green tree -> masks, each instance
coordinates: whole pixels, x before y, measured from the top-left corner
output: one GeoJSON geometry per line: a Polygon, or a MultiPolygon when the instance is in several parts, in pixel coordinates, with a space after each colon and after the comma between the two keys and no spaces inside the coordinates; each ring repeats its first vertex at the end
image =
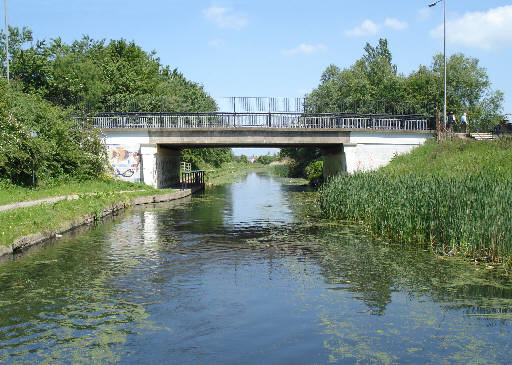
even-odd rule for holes
{"type": "MultiPolygon", "coordinates": [[[[376,46],[366,43],[362,57],[349,67],[342,69],[334,65],[329,65],[321,76],[319,85],[306,98],[306,112],[327,113],[357,112],[362,113],[389,113],[406,114],[417,113],[432,114],[436,108],[443,110],[443,82],[444,66],[442,54],[434,56],[432,64],[428,66],[420,65],[417,70],[406,76],[399,73],[396,65],[392,64],[392,55],[389,49],[387,40],[381,38],[376,46]]],[[[451,56],[447,63],[447,99],[448,109],[460,116],[464,112],[468,113],[470,130],[490,130],[503,119],[503,92],[492,90],[486,70],[479,65],[478,59],[469,57],[459,53],[451,56]]],[[[310,163],[318,159],[320,155],[319,149],[287,148],[281,152],[296,161],[290,170],[292,174],[304,176],[304,168],[310,163]]]]}
{"type": "MultiPolygon", "coordinates": [[[[448,112],[453,112],[460,117],[462,113],[467,112],[471,127],[475,130],[490,130],[503,119],[503,111],[502,107],[504,97],[502,92],[498,90],[492,90],[486,69],[480,66],[478,59],[459,53],[451,56],[447,61],[447,104],[448,112]]],[[[405,94],[408,99],[424,101],[429,100],[435,103],[436,107],[442,110],[444,97],[444,87],[443,83],[444,65],[443,55],[439,54],[434,57],[431,67],[421,66],[407,78],[405,94]]]]}
{"type": "Polygon", "coordinates": [[[402,99],[402,91],[403,77],[397,74],[397,66],[392,63],[392,57],[386,39],[380,39],[375,47],[367,43],[365,47],[363,56],[348,68],[343,70],[332,64],[322,73],[319,86],[307,96],[306,103],[308,111],[319,113],[358,112],[366,113],[375,112],[386,112],[387,105],[381,102],[375,104],[375,100],[382,100],[398,102],[402,99]]]}
{"type": "Polygon", "coordinates": [[[98,177],[103,173],[106,162],[106,153],[99,137],[99,131],[82,124],[80,120],[72,118],[70,114],[44,100],[41,96],[24,93],[20,81],[14,81],[8,86],[4,80],[0,80],[0,178],[16,184],[27,185],[31,183],[32,169],[37,169],[40,180],[44,181],[67,178],[80,179],[88,179],[98,177]],[[36,138],[30,135],[31,131],[37,132],[36,138]]]}
{"type": "MultiPolygon", "coordinates": [[[[20,91],[41,96],[55,105],[89,114],[108,111],[181,112],[212,112],[218,110],[215,101],[205,91],[203,86],[187,79],[177,70],[161,64],[155,52],[147,52],[133,42],[129,42],[123,39],[106,42],[102,40],[95,40],[87,36],[70,44],[66,44],[59,37],[48,41],[34,41],[30,29],[11,27],[9,31],[10,47],[11,77],[19,82],[20,91]]],[[[232,159],[231,149],[222,149],[188,150],[182,151],[185,161],[192,162],[196,168],[203,164],[217,166],[232,159]]],[[[5,55],[1,49],[0,55],[5,62],[5,55]]]]}

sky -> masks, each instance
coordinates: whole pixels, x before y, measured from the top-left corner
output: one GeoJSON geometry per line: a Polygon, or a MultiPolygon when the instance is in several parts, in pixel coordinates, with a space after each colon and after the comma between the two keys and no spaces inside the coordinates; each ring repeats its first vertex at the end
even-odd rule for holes
{"type": "MultiPolygon", "coordinates": [[[[120,0],[8,0],[8,23],[18,27],[26,26],[33,30],[35,39],[61,38],[69,42],[87,35],[97,39],[125,39],[134,41],[147,51],[155,51],[162,64],[177,68],[189,79],[204,85],[205,90],[213,97],[250,96],[299,97],[309,92],[318,85],[321,74],[329,64],[334,64],[342,68],[348,67],[361,57],[366,42],[376,45],[379,38],[387,38],[394,62],[401,73],[408,74],[421,64],[430,65],[434,54],[443,52],[443,2],[432,8],[427,7],[432,0],[361,0],[357,1],[337,0],[260,0],[256,1],[150,0],[140,1],[120,0]]],[[[502,90],[505,94],[504,113],[512,113],[512,0],[445,0],[447,8],[447,55],[460,52],[480,60],[480,65],[486,68],[493,88],[502,90]]]]}

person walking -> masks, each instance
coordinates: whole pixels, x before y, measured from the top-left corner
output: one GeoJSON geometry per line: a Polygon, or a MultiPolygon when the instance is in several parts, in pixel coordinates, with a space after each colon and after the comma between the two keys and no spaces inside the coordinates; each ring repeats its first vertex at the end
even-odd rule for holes
{"type": "Polygon", "coordinates": [[[446,129],[452,132],[455,127],[456,123],[456,118],[453,112],[450,112],[447,123],[446,129]]]}
{"type": "Polygon", "coordinates": [[[461,118],[461,130],[465,133],[467,134],[468,132],[467,126],[468,126],[467,120],[467,116],[466,112],[464,112],[461,118]]]}

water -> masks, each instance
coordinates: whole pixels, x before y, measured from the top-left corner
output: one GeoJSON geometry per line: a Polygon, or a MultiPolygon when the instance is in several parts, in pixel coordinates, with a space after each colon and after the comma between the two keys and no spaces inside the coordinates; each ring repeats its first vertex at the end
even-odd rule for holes
{"type": "Polygon", "coordinates": [[[262,174],[253,173],[236,183],[209,190],[206,194],[178,204],[165,204],[129,210],[120,216],[93,229],[71,235],[0,266],[0,363],[75,363],[152,363],[264,364],[383,363],[510,363],[512,356],[512,287],[509,279],[490,269],[433,257],[426,249],[399,247],[367,237],[358,226],[325,222],[317,218],[303,216],[303,207],[312,203],[302,188],[262,174]]]}

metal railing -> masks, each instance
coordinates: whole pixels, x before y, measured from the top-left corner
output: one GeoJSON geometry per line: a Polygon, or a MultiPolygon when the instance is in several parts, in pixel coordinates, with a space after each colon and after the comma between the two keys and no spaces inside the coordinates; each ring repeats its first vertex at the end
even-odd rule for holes
{"type": "Polygon", "coordinates": [[[185,172],[191,171],[191,167],[192,165],[191,163],[182,161],[180,165],[180,167],[182,171],[187,171],[185,172]]]}
{"type": "Polygon", "coordinates": [[[390,115],[384,114],[380,115],[374,114],[367,115],[349,114],[314,114],[292,113],[105,113],[89,118],[93,126],[102,129],[125,128],[168,128],[178,129],[205,128],[209,129],[218,128],[258,127],[263,128],[293,128],[304,129],[311,128],[372,129],[413,130],[427,131],[436,129],[433,118],[421,115],[390,115]]]}
{"type": "Polygon", "coordinates": [[[181,188],[182,190],[193,187],[204,187],[205,183],[205,171],[203,170],[196,170],[192,171],[185,171],[181,173],[181,188]]]}

